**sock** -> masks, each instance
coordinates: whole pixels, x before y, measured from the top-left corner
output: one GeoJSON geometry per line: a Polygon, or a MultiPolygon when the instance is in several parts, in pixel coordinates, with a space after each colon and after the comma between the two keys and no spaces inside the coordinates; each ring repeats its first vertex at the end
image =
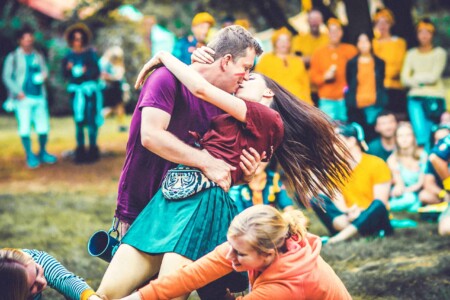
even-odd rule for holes
{"type": "Polygon", "coordinates": [[[23,146],[27,157],[33,154],[32,152],[31,145],[31,140],[29,136],[23,136],[21,137],[23,146]]]}

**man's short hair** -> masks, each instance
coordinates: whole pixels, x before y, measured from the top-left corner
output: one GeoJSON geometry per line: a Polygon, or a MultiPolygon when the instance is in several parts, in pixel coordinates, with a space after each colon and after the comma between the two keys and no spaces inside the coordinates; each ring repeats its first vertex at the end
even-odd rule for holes
{"type": "Polygon", "coordinates": [[[25,26],[17,32],[17,39],[20,40],[22,39],[25,34],[29,34],[33,35],[34,34],[34,30],[30,27],[29,26],[25,26]]]}
{"type": "Polygon", "coordinates": [[[383,110],[377,114],[376,119],[376,123],[380,117],[388,116],[392,115],[395,119],[397,121],[398,121],[396,115],[391,111],[386,109],[384,110],[383,110]]]}
{"type": "Polygon", "coordinates": [[[231,25],[220,30],[213,39],[209,42],[207,46],[211,48],[215,51],[214,58],[215,59],[221,58],[228,54],[232,54],[233,62],[240,58],[246,56],[248,47],[254,49],[257,56],[261,55],[263,51],[260,45],[252,35],[245,29],[241,26],[237,25],[231,25]]]}

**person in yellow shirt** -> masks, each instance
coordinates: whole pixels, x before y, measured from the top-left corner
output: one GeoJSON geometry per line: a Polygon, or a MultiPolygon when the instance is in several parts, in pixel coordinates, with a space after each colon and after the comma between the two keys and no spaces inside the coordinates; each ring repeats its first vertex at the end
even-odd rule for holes
{"type": "Polygon", "coordinates": [[[387,109],[397,114],[402,114],[406,116],[406,93],[401,83],[400,78],[401,71],[407,48],[406,41],[402,38],[391,35],[391,28],[395,23],[394,14],[388,9],[385,8],[378,11],[373,18],[374,26],[374,33],[375,37],[373,41],[373,50],[374,54],[382,59],[386,63],[384,84],[387,91],[389,99],[387,109]]]}
{"type": "Polygon", "coordinates": [[[318,9],[314,9],[308,12],[308,18],[309,32],[300,34],[293,37],[292,42],[292,53],[301,57],[307,69],[310,67],[310,62],[312,54],[317,50],[324,47],[328,45],[329,41],[328,33],[319,31],[323,23],[323,15],[318,9]]]}
{"type": "Polygon", "coordinates": [[[389,214],[387,208],[391,185],[391,173],[387,164],[381,158],[364,153],[363,149],[367,147],[364,141],[364,133],[361,126],[355,122],[350,124],[340,125],[337,129],[340,138],[348,148],[351,155],[349,163],[352,167],[352,172],[348,181],[341,189],[341,193],[332,200],[325,196],[321,196],[321,199],[314,199],[311,204],[316,213],[333,236],[327,240],[328,244],[346,240],[357,234],[366,235],[389,235],[394,232],[389,220],[389,214]]]}
{"type": "MultiPolygon", "coordinates": [[[[323,16],[321,12],[317,9],[313,9],[308,12],[308,18],[309,32],[296,35],[292,38],[292,46],[291,50],[292,54],[296,55],[301,57],[305,65],[306,69],[309,69],[312,55],[319,49],[324,47],[329,44],[329,39],[328,32],[321,32],[321,27],[323,24],[323,16]]],[[[311,98],[316,106],[318,102],[317,86],[310,82],[311,98]]]]}
{"type": "Polygon", "coordinates": [[[355,46],[341,42],[343,35],[343,31],[341,23],[336,19],[330,18],[327,23],[329,32],[330,44],[316,51],[313,55],[311,61],[311,66],[310,71],[311,81],[318,86],[318,90],[319,98],[318,107],[328,115],[332,120],[347,122],[347,113],[346,104],[344,98],[344,91],[347,85],[346,76],[346,66],[348,61],[355,56],[358,52],[355,46]]]}
{"type": "Polygon", "coordinates": [[[309,77],[301,58],[295,56],[290,53],[291,47],[291,41],[292,35],[287,28],[284,27],[275,31],[272,37],[272,42],[274,51],[263,55],[256,66],[255,71],[263,74],[276,81],[299,99],[312,105],[309,77]]]}

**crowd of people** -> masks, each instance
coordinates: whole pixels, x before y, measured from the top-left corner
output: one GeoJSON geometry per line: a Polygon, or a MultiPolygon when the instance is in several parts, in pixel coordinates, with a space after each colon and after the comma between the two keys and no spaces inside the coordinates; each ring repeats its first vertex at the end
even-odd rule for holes
{"type": "MultiPolygon", "coordinates": [[[[391,215],[397,211],[419,212],[438,209],[440,213],[438,232],[443,235],[450,234],[450,193],[450,114],[446,112],[442,79],[447,53],[433,44],[434,24],[423,18],[416,27],[419,47],[407,50],[404,39],[390,35],[395,20],[391,11],[382,8],[373,18],[375,38],[369,32],[361,32],[355,45],[343,43],[343,24],[331,17],[324,26],[321,12],[314,9],[308,13],[310,32],[294,36],[284,27],[273,32],[271,52],[265,53],[258,42],[242,25],[249,26],[243,20],[226,19],[229,24],[214,32],[215,19],[205,11],[194,16],[190,34],[153,54],[138,76],[135,87],[142,87],[129,127],[124,123],[123,104],[127,89],[123,49],[113,46],[100,58],[90,43],[93,35],[85,24],[74,24],[65,31],[69,50],[62,63],[62,76],[67,79],[76,131],[75,163],[93,163],[101,157],[96,137],[105,117],[104,102],[117,114],[119,131],[130,131],[125,160],[119,181],[115,216],[121,241],[96,292],[44,251],[7,248],[0,250],[0,279],[1,299],[39,299],[47,284],[71,299],[184,299],[196,289],[201,299],[235,299],[233,294],[249,289],[247,294],[236,299],[351,299],[346,287],[320,255],[321,245],[342,242],[357,235],[388,236],[395,233],[391,215]],[[331,235],[321,238],[307,232],[307,221],[297,206],[311,206],[331,235]],[[287,180],[295,197],[290,197],[282,180],[287,180]],[[85,146],[85,126],[89,147],[85,146]]],[[[48,76],[44,58],[33,47],[33,32],[27,29],[19,34],[19,47],[6,58],[2,77],[10,95],[6,107],[15,113],[28,167],[36,169],[41,163],[56,164],[57,158],[46,151],[49,128],[49,118],[44,81],[48,76]],[[36,156],[31,150],[31,128],[39,135],[40,151],[36,156]]],[[[151,48],[158,46],[150,35],[151,48]]]]}

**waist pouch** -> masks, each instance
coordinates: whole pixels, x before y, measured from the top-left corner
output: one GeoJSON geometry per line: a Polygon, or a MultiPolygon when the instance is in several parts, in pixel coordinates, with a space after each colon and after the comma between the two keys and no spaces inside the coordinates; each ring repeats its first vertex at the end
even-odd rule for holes
{"type": "Polygon", "coordinates": [[[180,200],[184,199],[209,188],[219,186],[214,182],[212,181],[203,174],[200,170],[182,165],[180,165],[175,168],[168,171],[162,183],[162,187],[161,187],[164,198],[168,200],[180,200]]]}

